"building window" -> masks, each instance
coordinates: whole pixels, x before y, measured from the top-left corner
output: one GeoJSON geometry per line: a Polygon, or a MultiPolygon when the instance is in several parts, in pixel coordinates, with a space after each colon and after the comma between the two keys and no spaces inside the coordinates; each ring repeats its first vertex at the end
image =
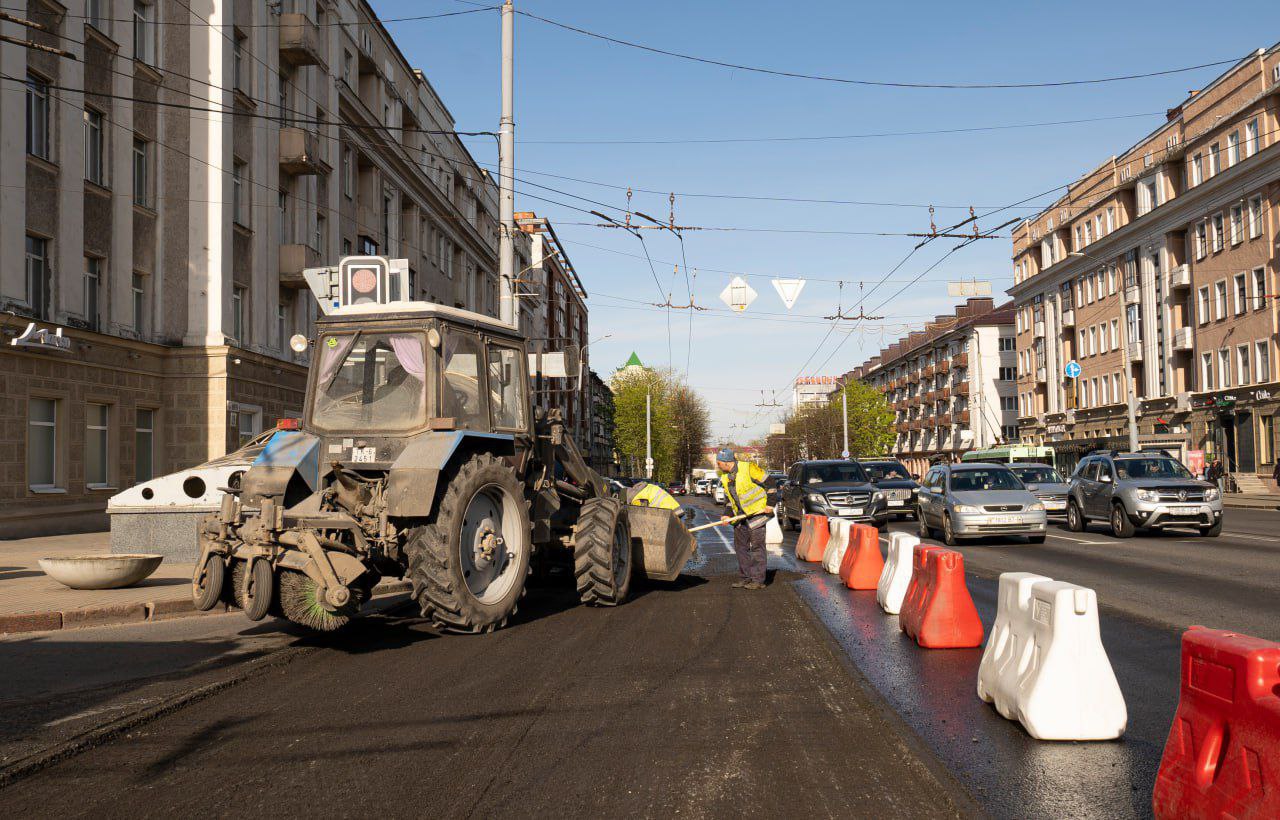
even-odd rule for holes
{"type": "Polygon", "coordinates": [[[244,202],[245,163],[240,161],[234,161],[232,173],[232,215],[234,223],[247,226],[247,209],[244,202]]]}
{"type": "Polygon", "coordinates": [[[1197,152],[1192,158],[1190,167],[1191,173],[1191,186],[1199,185],[1203,179],[1203,153],[1197,152]]]}
{"type": "Polygon", "coordinates": [[[106,34],[109,30],[106,25],[106,21],[103,8],[104,6],[104,0],[87,0],[86,5],[86,21],[106,34]]]}
{"type": "Polygon", "coordinates": [[[261,432],[262,418],[262,411],[257,408],[242,408],[236,414],[236,427],[238,435],[239,446],[244,447],[261,432]]]}
{"type": "Polygon", "coordinates": [[[1255,118],[1246,125],[1245,132],[1245,157],[1252,157],[1259,149],[1259,121],[1255,118]]]}
{"type": "Polygon", "coordinates": [[[1227,286],[1225,280],[1221,280],[1214,284],[1215,304],[1214,319],[1221,320],[1227,316],[1227,286]]]}
{"type": "Polygon", "coordinates": [[[1207,253],[1207,222],[1203,220],[1197,224],[1195,230],[1195,250],[1197,259],[1203,259],[1207,253]]]}
{"type": "Polygon", "coordinates": [[[1236,371],[1240,385],[1243,386],[1249,383],[1251,373],[1250,362],[1250,353],[1248,344],[1242,344],[1237,346],[1236,353],[1236,371]]]}
{"type": "Polygon", "coordinates": [[[327,219],[323,214],[317,213],[315,220],[314,249],[320,252],[322,257],[327,255],[328,240],[327,239],[327,219]]]}
{"type": "Polygon", "coordinates": [[[349,199],[353,197],[354,184],[353,153],[351,148],[343,147],[341,154],[341,182],[343,194],[349,199]]]}
{"type": "Polygon", "coordinates": [[[28,73],[26,87],[26,153],[48,160],[50,159],[49,110],[48,86],[43,80],[28,73]]]}
{"type": "Polygon", "coordinates": [[[110,418],[110,407],[104,404],[88,403],[86,407],[86,429],[84,466],[86,487],[90,489],[107,488],[110,484],[109,422],[110,418]]]}
{"type": "Polygon", "coordinates": [[[1097,327],[1089,327],[1088,341],[1089,339],[1088,352],[1089,355],[1096,355],[1097,351],[1097,327]]]}
{"type": "Polygon", "coordinates": [[[1139,305],[1135,304],[1131,304],[1126,307],[1126,316],[1127,332],[1128,338],[1127,342],[1131,347],[1140,345],[1142,341],[1142,325],[1140,320],[1139,305]]]}
{"type": "Polygon", "coordinates": [[[26,239],[26,257],[25,266],[26,302],[32,313],[36,318],[48,320],[51,308],[51,286],[48,256],[48,240],[28,235],[26,239]]]}
{"type": "Polygon", "coordinates": [[[378,255],[378,244],[370,237],[362,235],[358,237],[359,254],[363,255],[378,255]]]}
{"type": "Polygon", "coordinates": [[[149,143],[142,139],[134,138],[132,151],[133,197],[134,204],[148,208],[150,203],[149,190],[149,164],[148,160],[149,148],[149,143]]]}
{"type": "Polygon", "coordinates": [[[242,92],[246,91],[246,83],[247,79],[244,48],[247,37],[238,31],[234,34],[233,53],[233,88],[242,92]]]}
{"type": "Polygon", "coordinates": [[[134,272],[131,281],[131,290],[134,328],[139,337],[145,336],[148,324],[147,319],[147,295],[144,276],[134,272]]]}
{"type": "Polygon", "coordinates": [[[104,185],[104,154],[103,131],[103,115],[99,112],[87,108],[83,113],[84,144],[85,162],[85,179],[95,184],[104,185]]]}
{"type": "Polygon", "coordinates": [[[1269,348],[1269,343],[1265,340],[1260,340],[1255,343],[1255,355],[1254,359],[1255,377],[1255,381],[1259,383],[1265,383],[1271,381],[1271,374],[1269,348]]]}
{"type": "Polygon", "coordinates": [[[1249,231],[1249,238],[1253,239],[1259,237],[1262,232],[1261,218],[1262,204],[1262,196],[1255,196],[1249,200],[1248,205],[1249,231]]]}
{"type": "Polygon", "coordinates": [[[1234,276],[1235,294],[1235,315],[1243,315],[1248,309],[1249,298],[1247,277],[1243,272],[1234,276]]]}
{"type": "Polygon", "coordinates": [[[57,420],[59,404],[56,400],[43,398],[31,398],[28,403],[27,470],[28,485],[34,491],[45,491],[54,489],[58,486],[57,443],[57,420]]]}
{"type": "Polygon", "coordinates": [[[1110,322],[1110,344],[1112,349],[1119,349],[1119,319],[1112,319],[1110,322]]]}
{"type": "Polygon", "coordinates": [[[1230,240],[1232,245],[1236,245],[1243,241],[1244,236],[1243,225],[1243,209],[1241,205],[1237,204],[1230,209],[1230,240]]]}
{"type": "Polygon", "coordinates": [[[1224,246],[1224,218],[1222,213],[1218,213],[1213,215],[1211,222],[1211,230],[1212,248],[1214,252],[1218,252],[1222,250],[1224,246]]]}
{"type": "Polygon", "coordinates": [[[1240,151],[1240,140],[1238,131],[1234,131],[1227,137],[1227,159],[1228,167],[1236,164],[1241,160],[1240,151]]]}
{"type": "Polygon", "coordinates": [[[283,353],[287,348],[289,336],[287,325],[287,318],[288,314],[284,300],[283,293],[280,300],[277,304],[275,317],[276,323],[276,331],[277,349],[283,353]]]}
{"type": "Polygon", "coordinates": [[[1103,354],[1107,353],[1109,349],[1108,345],[1107,326],[1105,323],[1099,326],[1099,352],[1103,354]]]}
{"type": "Polygon", "coordinates": [[[1110,380],[1105,376],[1101,378],[1100,387],[1100,401],[1101,405],[1105,405],[1110,404],[1111,399],[1110,392],[1110,380]]]}
{"type": "Polygon", "coordinates": [[[84,303],[84,317],[90,330],[97,331],[101,330],[100,303],[100,296],[102,275],[102,259],[95,257],[85,257],[84,287],[83,297],[84,303]]]}
{"type": "Polygon", "coordinates": [[[1108,206],[1106,210],[1106,230],[1109,235],[1115,228],[1114,215],[1114,206],[1108,206]]]}
{"type": "Polygon", "coordinates": [[[1266,305],[1266,301],[1268,297],[1267,290],[1266,273],[1265,268],[1261,267],[1252,270],[1253,302],[1253,310],[1262,310],[1266,305]]]}
{"type": "Polygon", "coordinates": [[[1224,389],[1232,387],[1232,382],[1230,370],[1230,354],[1228,349],[1223,348],[1218,351],[1218,369],[1219,387],[1224,389]]]}
{"type": "Polygon", "coordinates": [[[1206,352],[1201,355],[1201,376],[1202,390],[1207,391],[1214,390],[1212,353],[1206,352]]]}
{"type": "Polygon", "coordinates": [[[1210,313],[1209,290],[1209,286],[1202,286],[1197,293],[1197,302],[1199,323],[1203,325],[1209,321],[1211,317],[1210,313]]]}
{"type": "Polygon", "coordinates": [[[1001,409],[1005,412],[1016,412],[1016,398],[1013,396],[1001,396],[1001,409]]]}
{"type": "Polygon", "coordinates": [[[384,194],[383,198],[382,221],[382,236],[386,247],[390,248],[391,240],[391,236],[390,232],[391,222],[392,205],[393,197],[389,194],[384,194]]]}
{"type": "Polygon", "coordinates": [[[141,482],[149,480],[154,477],[155,455],[154,449],[155,435],[155,417],[156,411],[152,409],[138,408],[136,412],[135,431],[135,482],[141,482]]]}
{"type": "Polygon", "coordinates": [[[149,64],[155,64],[155,27],[153,19],[154,10],[151,4],[140,0],[135,0],[133,8],[134,42],[134,55],[136,60],[149,64]]]}
{"type": "Polygon", "coordinates": [[[1015,351],[1016,341],[1012,336],[1003,336],[998,338],[998,350],[1001,352],[1015,351]]]}
{"type": "Polygon", "coordinates": [[[278,212],[279,234],[279,241],[281,245],[287,244],[291,244],[289,212],[289,203],[288,192],[282,188],[278,192],[278,212]]]}
{"type": "Polygon", "coordinates": [[[1000,367],[998,373],[998,380],[1004,380],[1011,381],[1016,378],[1015,368],[1011,367],[1000,367]]]}
{"type": "Polygon", "coordinates": [[[232,322],[232,334],[234,341],[238,344],[243,344],[245,340],[244,325],[246,293],[246,287],[237,284],[232,290],[231,318],[232,322]]]}
{"type": "Polygon", "coordinates": [[[344,50],[342,64],[342,81],[349,87],[353,87],[352,80],[353,56],[350,51],[344,50]]]}
{"type": "Polygon", "coordinates": [[[1216,142],[1210,146],[1209,153],[1209,161],[1208,176],[1212,177],[1219,173],[1221,169],[1220,162],[1220,148],[1216,142]]]}

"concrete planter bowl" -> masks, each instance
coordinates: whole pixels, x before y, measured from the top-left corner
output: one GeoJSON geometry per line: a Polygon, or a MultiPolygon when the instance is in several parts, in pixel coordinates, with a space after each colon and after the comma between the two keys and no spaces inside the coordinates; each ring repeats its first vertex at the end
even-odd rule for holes
{"type": "Polygon", "coordinates": [[[162,562],[164,556],[153,554],[109,554],[39,559],[39,566],[48,576],[72,589],[89,590],[114,589],[132,586],[150,576],[162,562]]]}

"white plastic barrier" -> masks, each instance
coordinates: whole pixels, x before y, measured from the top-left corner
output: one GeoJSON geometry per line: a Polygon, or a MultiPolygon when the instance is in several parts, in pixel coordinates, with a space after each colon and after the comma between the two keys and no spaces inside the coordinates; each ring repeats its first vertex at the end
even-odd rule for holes
{"type": "Polygon", "coordinates": [[[828,519],[830,535],[824,553],[822,563],[825,570],[833,574],[839,574],[842,561],[848,548],[853,523],[847,520],[833,517],[828,519]]]}
{"type": "Polygon", "coordinates": [[[978,673],[977,694],[983,701],[994,704],[999,713],[1009,719],[1016,719],[1017,660],[1030,650],[1032,635],[1028,628],[1015,633],[1013,623],[1030,624],[1030,604],[1032,587],[1035,583],[1053,580],[1045,576],[1027,572],[1007,572],[999,575],[997,612],[985,646],[978,673]]]}
{"type": "MultiPolygon", "coordinates": [[[[1010,606],[1008,632],[1016,651],[1000,669],[991,694],[1001,714],[1019,721],[1033,738],[1045,740],[1103,740],[1121,737],[1127,725],[1127,708],[1100,637],[1095,590],[1060,581],[1042,580],[1031,582],[1029,595],[1024,606],[1010,606]]],[[[1011,581],[1013,603],[1017,603],[1017,579],[1011,581]]]]}
{"type": "Polygon", "coordinates": [[[914,547],[920,543],[917,537],[908,533],[892,532],[889,536],[886,561],[877,584],[876,601],[887,614],[896,614],[900,612],[911,577],[914,547]]]}
{"type": "Polygon", "coordinates": [[[766,547],[775,546],[780,546],[783,542],[783,532],[776,518],[771,516],[766,524],[766,547]]]}

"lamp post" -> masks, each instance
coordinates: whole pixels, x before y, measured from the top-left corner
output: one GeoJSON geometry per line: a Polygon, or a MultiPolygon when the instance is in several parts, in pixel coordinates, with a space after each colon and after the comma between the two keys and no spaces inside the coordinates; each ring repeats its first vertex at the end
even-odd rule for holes
{"type": "MultiPolygon", "coordinates": [[[[1120,292],[1121,296],[1122,316],[1121,346],[1122,350],[1127,419],[1129,438],[1129,450],[1136,453],[1139,449],[1138,430],[1136,420],[1136,397],[1132,382],[1132,376],[1128,337],[1129,333],[1129,328],[1127,320],[1127,304],[1125,294],[1127,289],[1121,280],[1120,292]]],[[[1080,251],[1071,251],[1067,256],[1074,257],[1092,259],[1104,265],[1109,264],[1107,261],[1080,251]]]]}

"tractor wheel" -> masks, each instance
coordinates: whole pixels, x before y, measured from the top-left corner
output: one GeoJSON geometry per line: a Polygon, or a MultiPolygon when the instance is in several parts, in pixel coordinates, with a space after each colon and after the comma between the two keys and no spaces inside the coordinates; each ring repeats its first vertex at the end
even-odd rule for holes
{"type": "Polygon", "coordinates": [[[411,530],[405,545],[413,597],[418,601],[422,614],[443,630],[462,633],[490,632],[504,625],[515,610],[525,587],[532,549],[529,513],[521,484],[509,466],[491,454],[478,454],[469,459],[449,478],[432,523],[411,530]]]}
{"type": "Polygon", "coordinates": [[[199,611],[207,611],[213,608],[221,598],[225,572],[225,561],[222,555],[216,554],[210,554],[202,566],[198,568],[193,581],[193,601],[195,609],[199,611]]]}
{"type": "Polygon", "coordinates": [[[580,600],[585,604],[599,606],[616,606],[625,601],[628,596],[632,573],[632,548],[629,525],[618,500],[611,498],[590,498],[583,503],[574,531],[574,567],[576,586],[580,600]]]}
{"type": "Polygon", "coordinates": [[[230,587],[236,605],[242,609],[250,620],[259,621],[265,617],[271,607],[275,591],[275,583],[270,560],[258,559],[252,562],[252,570],[248,569],[248,562],[244,560],[235,560],[232,571],[230,587]],[[251,574],[246,595],[244,581],[244,573],[250,570],[251,574]]]}

